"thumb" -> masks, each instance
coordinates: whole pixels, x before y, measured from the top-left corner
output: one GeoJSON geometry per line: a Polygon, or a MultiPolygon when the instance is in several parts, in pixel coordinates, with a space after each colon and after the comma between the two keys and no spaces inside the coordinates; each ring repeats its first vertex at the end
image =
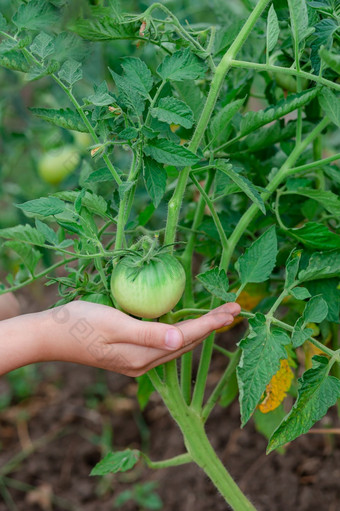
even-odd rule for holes
{"type": "Polygon", "coordinates": [[[162,323],[145,322],[138,320],[134,320],[134,324],[132,330],[129,329],[129,337],[133,343],[147,347],[173,351],[179,349],[184,345],[184,339],[183,334],[180,329],[174,326],[162,323]]]}

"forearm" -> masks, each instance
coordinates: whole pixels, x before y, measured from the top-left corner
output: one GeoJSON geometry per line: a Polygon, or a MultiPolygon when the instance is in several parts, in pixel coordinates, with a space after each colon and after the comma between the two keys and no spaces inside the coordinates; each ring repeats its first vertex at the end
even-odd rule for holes
{"type": "Polygon", "coordinates": [[[28,314],[14,318],[0,321],[0,375],[22,366],[40,361],[41,352],[40,347],[40,328],[38,314],[28,314]]]}

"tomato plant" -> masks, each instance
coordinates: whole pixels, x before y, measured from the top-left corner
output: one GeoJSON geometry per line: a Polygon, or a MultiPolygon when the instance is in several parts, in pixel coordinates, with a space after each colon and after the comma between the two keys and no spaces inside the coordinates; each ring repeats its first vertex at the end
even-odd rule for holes
{"type": "MultiPolygon", "coordinates": [[[[251,420],[269,437],[268,452],[280,448],[308,431],[340,398],[340,355],[338,338],[340,254],[339,147],[340,110],[339,13],[335,2],[308,2],[304,0],[239,2],[236,9],[224,4],[222,12],[203,5],[199,13],[184,13],[175,1],[173,11],[162,3],[152,3],[135,14],[128,3],[107,2],[70,12],[65,2],[30,1],[7,4],[0,22],[2,72],[21,89],[21,72],[33,89],[49,82],[51,93],[39,94],[26,112],[29,126],[53,125],[68,148],[70,131],[91,136],[90,151],[85,156],[75,180],[42,197],[16,201],[22,224],[0,229],[4,255],[16,253],[21,260],[20,270],[9,275],[0,288],[1,294],[21,288],[40,278],[59,283],[60,304],[89,295],[109,296],[111,286],[116,305],[135,315],[151,319],[168,312],[161,320],[172,322],[198,316],[223,302],[242,300],[252,285],[258,286],[258,298],[240,313],[248,322],[243,338],[236,339],[233,351],[226,350],[212,334],[204,341],[197,370],[191,353],[148,372],[148,393],[157,390],[184,436],[185,452],[175,458],[155,462],[135,449],[109,454],[93,469],[93,476],[127,470],[143,459],[151,469],[197,462],[233,509],[243,511],[256,509],[237,486],[211,446],[204,426],[216,404],[228,406],[238,394],[243,427],[251,420]],[[226,356],[226,368],[209,396],[206,389],[211,360],[217,350],[226,356]],[[282,404],[293,378],[295,403],[289,411],[282,404]],[[137,243],[146,238],[159,242],[159,250],[151,253],[137,243]],[[294,86],[284,85],[285,93],[276,86],[275,75],[294,80],[294,86]],[[46,252],[53,253],[51,265],[46,259],[46,252]],[[66,276],[57,275],[61,266],[66,276]]],[[[7,170],[3,183],[11,190],[11,173],[7,170]]],[[[62,165],[47,164],[48,172],[60,170],[62,165]]],[[[12,167],[17,166],[6,150],[12,167]]],[[[50,180],[59,184],[60,176],[50,180]]]]}

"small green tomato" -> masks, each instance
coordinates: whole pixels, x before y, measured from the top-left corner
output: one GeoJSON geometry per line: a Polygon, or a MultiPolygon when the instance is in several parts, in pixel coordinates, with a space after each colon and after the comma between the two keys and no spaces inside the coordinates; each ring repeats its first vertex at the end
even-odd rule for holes
{"type": "Polygon", "coordinates": [[[148,260],[143,259],[143,255],[137,252],[134,254],[129,254],[120,259],[114,267],[111,278],[111,290],[113,298],[122,309],[127,312],[136,316],[150,319],[159,317],[167,313],[177,304],[183,293],[185,286],[185,273],[183,268],[179,261],[171,254],[159,252],[148,260]]]}
{"type": "Polygon", "coordinates": [[[38,163],[38,172],[41,178],[46,182],[53,185],[57,185],[61,182],[76,169],[80,161],[80,157],[78,149],[72,145],[65,145],[65,146],[55,149],[49,151],[44,154],[38,163]]]}

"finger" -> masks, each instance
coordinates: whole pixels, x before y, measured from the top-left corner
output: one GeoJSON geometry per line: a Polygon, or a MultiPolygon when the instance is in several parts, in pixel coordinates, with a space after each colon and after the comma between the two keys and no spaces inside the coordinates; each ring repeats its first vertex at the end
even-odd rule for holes
{"type": "Polygon", "coordinates": [[[131,318],[127,325],[126,332],[124,338],[124,342],[128,342],[150,348],[154,348],[164,350],[171,350],[171,351],[179,349],[184,345],[184,339],[182,331],[176,326],[161,323],[147,322],[131,318]]]}
{"type": "Polygon", "coordinates": [[[199,318],[179,323],[176,326],[182,331],[184,338],[184,346],[200,339],[203,339],[215,330],[231,324],[234,320],[234,316],[230,313],[218,308],[199,318]]]}

